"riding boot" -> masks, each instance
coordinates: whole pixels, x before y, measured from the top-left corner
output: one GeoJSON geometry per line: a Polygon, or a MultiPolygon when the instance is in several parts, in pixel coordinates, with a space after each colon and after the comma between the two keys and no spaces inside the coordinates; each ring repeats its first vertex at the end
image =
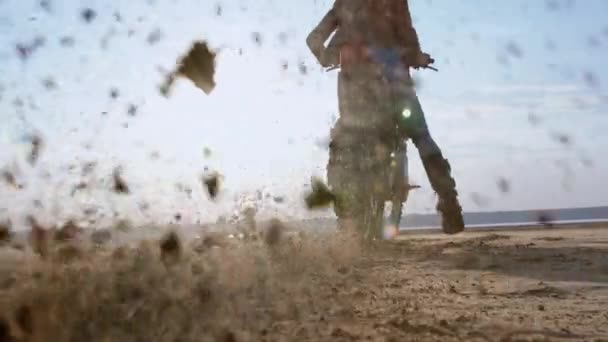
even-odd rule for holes
{"type": "Polygon", "coordinates": [[[455,181],[451,175],[451,167],[447,159],[444,159],[441,153],[435,153],[422,158],[422,162],[432,187],[439,197],[438,203],[436,208],[442,215],[442,224],[443,232],[447,234],[455,234],[464,231],[464,221],[460,204],[459,204],[455,181]]]}

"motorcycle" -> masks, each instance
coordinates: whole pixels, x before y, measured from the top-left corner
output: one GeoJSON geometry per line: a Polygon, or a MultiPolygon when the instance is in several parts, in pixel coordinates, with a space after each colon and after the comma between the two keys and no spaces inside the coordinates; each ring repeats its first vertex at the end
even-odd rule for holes
{"type": "MultiPolygon", "coordinates": [[[[391,170],[389,173],[389,184],[391,191],[389,198],[384,201],[376,199],[371,193],[363,191],[356,191],[360,194],[371,194],[369,199],[361,199],[361,203],[369,203],[364,213],[361,213],[363,221],[373,229],[377,222],[384,222],[384,238],[390,238],[397,234],[400,226],[405,204],[409,196],[409,192],[414,189],[420,188],[419,185],[410,184],[409,179],[409,169],[407,153],[407,141],[410,139],[402,134],[397,126],[395,130],[395,148],[391,154],[391,170]],[[387,219],[385,216],[384,207],[385,202],[391,202],[391,209],[387,219]],[[376,217],[379,215],[383,217],[376,217]]],[[[428,64],[414,67],[411,67],[415,69],[423,68],[437,71],[439,70],[430,65],[435,62],[428,54],[428,64]]],[[[340,70],[340,64],[334,64],[324,69],[327,72],[340,70]]]]}

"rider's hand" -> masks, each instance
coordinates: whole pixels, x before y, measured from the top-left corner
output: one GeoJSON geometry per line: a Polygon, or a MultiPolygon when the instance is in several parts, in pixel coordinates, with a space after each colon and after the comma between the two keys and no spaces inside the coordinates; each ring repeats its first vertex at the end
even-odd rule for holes
{"type": "Polygon", "coordinates": [[[327,68],[332,66],[332,65],[327,59],[322,57],[318,61],[321,65],[323,68],[327,68]]]}
{"type": "Polygon", "coordinates": [[[428,65],[433,63],[435,61],[431,58],[430,54],[422,52],[423,51],[418,51],[414,56],[413,61],[413,65],[415,68],[428,66],[428,65]]]}
{"type": "Polygon", "coordinates": [[[330,52],[329,54],[328,50],[322,50],[322,51],[319,57],[318,61],[321,65],[323,68],[327,68],[333,66],[334,64],[331,59],[330,52]]]}

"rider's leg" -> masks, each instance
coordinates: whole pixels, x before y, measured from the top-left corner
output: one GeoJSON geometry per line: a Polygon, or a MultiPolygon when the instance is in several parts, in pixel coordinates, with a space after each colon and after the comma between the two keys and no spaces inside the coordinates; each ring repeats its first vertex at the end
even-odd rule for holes
{"type": "Polygon", "coordinates": [[[438,194],[439,200],[437,205],[437,209],[442,215],[442,225],[444,233],[451,234],[459,233],[464,230],[464,222],[456,188],[456,184],[451,174],[451,167],[447,159],[445,159],[440,148],[432,137],[426,123],[423,111],[417,96],[413,95],[410,98],[407,108],[408,111],[403,119],[406,132],[418,150],[425,170],[433,190],[438,194]]]}

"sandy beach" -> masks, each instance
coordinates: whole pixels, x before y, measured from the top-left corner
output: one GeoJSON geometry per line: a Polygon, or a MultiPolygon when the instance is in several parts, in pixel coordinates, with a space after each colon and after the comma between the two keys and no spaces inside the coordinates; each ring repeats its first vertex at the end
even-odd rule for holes
{"type": "Polygon", "coordinates": [[[67,243],[53,247],[45,259],[33,254],[27,246],[4,245],[0,265],[0,306],[3,317],[0,341],[357,341],[608,341],[608,227],[577,227],[553,229],[475,231],[453,236],[431,233],[409,233],[365,250],[349,237],[328,235],[318,237],[299,234],[283,235],[271,227],[264,230],[260,241],[241,244],[211,235],[172,246],[152,240],[137,243],[134,248],[67,243]]]}

